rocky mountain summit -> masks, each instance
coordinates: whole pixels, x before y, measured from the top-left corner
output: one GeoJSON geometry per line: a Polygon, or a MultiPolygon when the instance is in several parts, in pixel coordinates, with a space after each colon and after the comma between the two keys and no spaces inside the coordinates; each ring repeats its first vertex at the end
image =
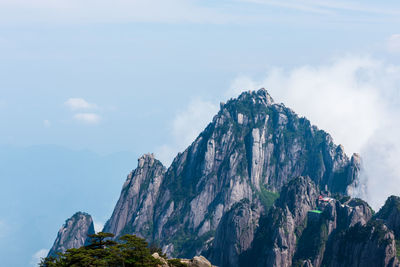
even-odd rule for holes
{"type": "Polygon", "coordinates": [[[65,223],[58,232],[57,237],[53,245],[48,254],[48,256],[56,256],[56,253],[60,252],[63,253],[68,249],[73,248],[78,248],[86,244],[88,239],[88,235],[94,234],[95,232],[94,226],[92,218],[89,214],[81,212],[76,212],[71,218],[67,219],[65,223]]]}
{"type": "Polygon", "coordinates": [[[360,169],[360,157],[356,153],[349,159],[341,145],[335,145],[330,135],[314,126],[305,118],[300,117],[282,104],[275,103],[265,89],[241,93],[239,97],[222,104],[220,110],[207,127],[186,150],[176,156],[168,169],[151,154],[143,155],[138,161],[138,167],[128,175],[113,213],[102,231],[114,233],[116,237],[126,234],[135,234],[146,239],[150,243],[159,245],[170,257],[191,258],[197,255],[204,255],[216,266],[371,266],[362,264],[373,263],[377,266],[398,266],[396,244],[399,219],[397,205],[399,199],[391,199],[376,216],[366,202],[347,197],[358,184],[358,176],[360,169]],[[361,235],[353,238],[359,231],[361,235]],[[343,247],[349,248],[343,253],[343,247]]]}

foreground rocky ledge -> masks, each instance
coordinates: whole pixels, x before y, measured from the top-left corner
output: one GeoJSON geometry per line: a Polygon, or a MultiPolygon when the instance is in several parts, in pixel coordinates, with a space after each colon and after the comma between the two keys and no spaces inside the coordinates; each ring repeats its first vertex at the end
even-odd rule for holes
{"type": "MultiPolygon", "coordinates": [[[[196,256],[191,259],[173,259],[179,261],[183,264],[186,264],[186,266],[191,267],[217,267],[213,265],[204,257],[202,256],[196,256]]],[[[175,266],[173,263],[169,262],[164,258],[159,255],[158,253],[155,253],[151,255],[153,256],[153,257],[161,261],[162,263],[161,267],[171,267],[175,266]]]]}

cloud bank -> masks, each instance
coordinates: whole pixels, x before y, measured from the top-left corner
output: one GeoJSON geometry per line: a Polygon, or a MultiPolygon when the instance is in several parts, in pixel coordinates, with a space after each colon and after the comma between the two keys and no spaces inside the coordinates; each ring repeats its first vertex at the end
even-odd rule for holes
{"type": "Polygon", "coordinates": [[[294,109],[299,115],[307,117],[314,124],[330,133],[337,144],[343,144],[347,153],[360,152],[363,160],[363,170],[360,179],[367,189],[366,193],[360,191],[358,196],[366,199],[375,209],[379,208],[390,194],[400,195],[400,142],[400,77],[400,67],[388,64],[369,57],[353,56],[338,58],[324,65],[316,66],[303,66],[289,70],[277,68],[271,68],[267,73],[264,79],[255,80],[250,77],[242,76],[234,80],[227,96],[235,96],[244,90],[253,90],[263,87],[267,88],[274,99],[294,109]]]}

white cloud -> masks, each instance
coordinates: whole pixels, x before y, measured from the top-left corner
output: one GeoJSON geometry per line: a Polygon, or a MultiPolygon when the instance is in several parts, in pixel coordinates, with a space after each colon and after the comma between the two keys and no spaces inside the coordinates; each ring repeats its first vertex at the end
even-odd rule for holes
{"type": "Polygon", "coordinates": [[[94,226],[96,234],[97,233],[102,231],[104,227],[104,224],[102,222],[94,221],[94,226]]]}
{"type": "Polygon", "coordinates": [[[38,251],[33,255],[32,256],[30,264],[32,266],[38,266],[38,265],[40,262],[42,258],[46,257],[49,251],[48,249],[41,249],[38,251]]]}
{"type": "Polygon", "coordinates": [[[389,52],[394,53],[400,53],[400,34],[394,34],[390,36],[387,41],[387,48],[389,52]]]}
{"type": "Polygon", "coordinates": [[[168,167],[171,163],[174,158],[177,154],[177,153],[182,151],[184,148],[178,144],[174,143],[176,142],[174,141],[169,144],[165,144],[157,148],[155,154],[156,158],[161,161],[164,165],[168,167]]]}
{"type": "Polygon", "coordinates": [[[400,67],[386,64],[368,57],[342,57],[322,66],[304,66],[292,69],[288,71],[277,68],[271,68],[264,79],[257,81],[245,76],[239,77],[232,84],[229,94],[237,94],[243,89],[257,89],[264,86],[277,102],[283,102],[299,114],[308,118],[314,124],[330,133],[337,144],[343,144],[347,153],[360,152],[365,166],[361,179],[367,186],[367,195],[362,196],[376,208],[383,204],[389,193],[400,195],[400,188],[393,185],[400,184],[400,123],[400,67]]]}
{"type": "Polygon", "coordinates": [[[101,117],[98,114],[94,113],[78,113],[74,115],[74,119],[83,123],[88,124],[97,124],[101,121],[101,117]]]}
{"type": "Polygon", "coordinates": [[[219,10],[205,7],[193,1],[181,0],[116,0],[112,1],[100,0],[60,0],[56,1],[46,0],[0,0],[0,21],[24,21],[28,20],[36,22],[41,22],[52,21],[73,23],[88,22],[189,22],[214,22],[218,23],[226,21],[235,21],[234,17],[219,10]],[[28,10],[33,10],[36,12],[25,12],[28,10]],[[8,14],[12,10],[12,16],[8,14]]]}
{"type": "Polygon", "coordinates": [[[51,122],[49,120],[45,119],[43,122],[43,126],[46,128],[50,128],[51,126],[51,122]]]}
{"type": "Polygon", "coordinates": [[[80,110],[89,109],[93,109],[97,107],[97,105],[92,103],[87,102],[85,99],[81,98],[69,98],[64,104],[69,108],[72,110],[80,110]]]}
{"type": "Polygon", "coordinates": [[[177,114],[172,121],[171,134],[173,140],[170,144],[166,144],[158,148],[155,154],[164,164],[169,165],[178,152],[182,151],[191,144],[212,119],[212,117],[218,112],[218,106],[210,102],[197,99],[190,102],[186,108],[177,114]]]}
{"type": "Polygon", "coordinates": [[[174,137],[185,147],[191,143],[212,119],[213,115],[215,115],[218,109],[217,105],[210,102],[199,100],[194,100],[187,106],[185,110],[176,115],[173,122],[173,128],[172,132],[174,137]]]}

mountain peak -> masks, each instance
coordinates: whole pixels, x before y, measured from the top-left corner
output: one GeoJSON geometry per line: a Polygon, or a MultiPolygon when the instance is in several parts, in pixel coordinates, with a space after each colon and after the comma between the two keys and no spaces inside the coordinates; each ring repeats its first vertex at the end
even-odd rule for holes
{"type": "Polygon", "coordinates": [[[78,248],[86,244],[87,242],[88,235],[95,233],[94,224],[92,218],[88,213],[82,212],[76,212],[73,216],[66,220],[65,224],[61,227],[59,231],[56,239],[48,255],[51,256],[55,256],[59,252],[64,252],[70,248],[78,248]]]}
{"type": "Polygon", "coordinates": [[[246,99],[246,98],[250,97],[256,100],[262,100],[260,101],[267,105],[271,105],[274,104],[274,100],[265,88],[261,88],[258,90],[251,90],[241,93],[237,99],[240,100],[246,99]]]}
{"type": "Polygon", "coordinates": [[[145,166],[150,167],[151,167],[155,164],[163,164],[158,160],[156,159],[153,153],[145,153],[147,154],[143,154],[138,160],[138,167],[140,168],[144,168],[145,166]]]}

